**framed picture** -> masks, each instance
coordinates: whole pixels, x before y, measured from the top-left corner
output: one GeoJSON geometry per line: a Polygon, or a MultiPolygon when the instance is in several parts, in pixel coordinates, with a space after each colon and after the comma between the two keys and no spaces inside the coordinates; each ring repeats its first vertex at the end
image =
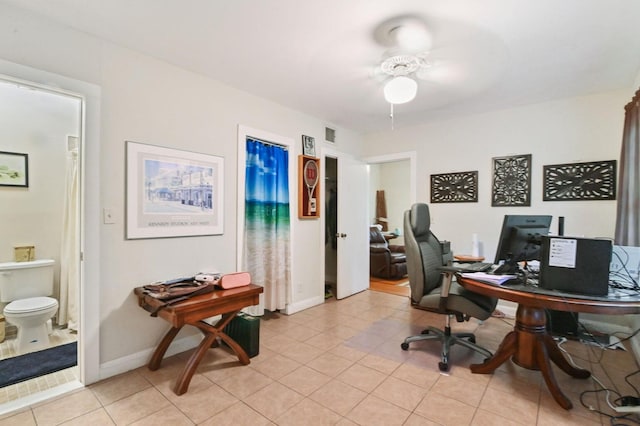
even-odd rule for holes
{"type": "Polygon", "coordinates": [[[310,136],[302,135],[303,152],[303,156],[316,157],[315,146],[315,140],[314,138],[310,136]]]}
{"type": "Polygon", "coordinates": [[[28,154],[17,153],[0,151],[0,186],[28,187],[28,154]]]}
{"type": "Polygon", "coordinates": [[[552,165],[543,166],[543,201],[603,200],[616,200],[616,160],[552,165]]]}
{"type": "Polygon", "coordinates": [[[530,191],[531,193],[531,170],[532,154],[520,155],[504,157],[497,157],[493,158],[492,206],[530,206],[531,202],[530,191]]]}
{"type": "Polygon", "coordinates": [[[316,158],[305,156],[299,156],[298,161],[298,174],[299,178],[298,189],[298,217],[302,219],[314,219],[320,217],[320,189],[319,182],[320,172],[319,168],[320,164],[320,160],[316,158]]]}
{"type": "Polygon", "coordinates": [[[478,202],[478,171],[468,171],[466,172],[457,172],[431,175],[431,203],[464,202],[478,202]]]}
{"type": "Polygon", "coordinates": [[[132,239],[216,235],[223,234],[223,215],[224,161],[222,157],[126,141],[126,218],[126,239],[132,239]]]}

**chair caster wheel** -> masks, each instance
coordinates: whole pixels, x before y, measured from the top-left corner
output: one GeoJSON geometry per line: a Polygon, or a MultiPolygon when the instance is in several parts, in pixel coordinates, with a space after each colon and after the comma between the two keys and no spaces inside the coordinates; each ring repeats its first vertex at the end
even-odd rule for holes
{"type": "Polygon", "coordinates": [[[404,342],[402,343],[401,344],[401,349],[406,351],[407,349],[408,351],[409,345],[409,344],[404,342]]]}
{"type": "Polygon", "coordinates": [[[438,364],[439,370],[443,372],[447,372],[449,369],[449,364],[447,363],[439,362],[438,364]]]}

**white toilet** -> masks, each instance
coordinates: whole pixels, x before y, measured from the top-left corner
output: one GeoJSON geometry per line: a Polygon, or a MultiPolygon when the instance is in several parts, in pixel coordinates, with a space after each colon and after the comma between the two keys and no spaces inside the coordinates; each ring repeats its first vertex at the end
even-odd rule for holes
{"type": "Polygon", "coordinates": [[[50,347],[49,337],[50,331],[50,320],[56,313],[58,309],[58,300],[47,296],[52,295],[54,283],[53,276],[54,260],[47,259],[25,262],[16,262],[0,263],[0,302],[8,303],[3,310],[6,321],[17,326],[17,351],[22,354],[43,349],[50,347]]]}

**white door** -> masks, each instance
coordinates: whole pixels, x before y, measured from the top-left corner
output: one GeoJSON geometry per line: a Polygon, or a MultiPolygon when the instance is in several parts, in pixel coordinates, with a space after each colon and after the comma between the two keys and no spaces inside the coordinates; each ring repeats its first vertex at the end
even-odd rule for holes
{"type": "Polygon", "coordinates": [[[369,288],[369,242],[367,213],[368,174],[366,165],[350,156],[342,154],[338,156],[338,174],[337,178],[338,194],[337,208],[338,212],[337,231],[337,299],[341,299],[369,288]]]}

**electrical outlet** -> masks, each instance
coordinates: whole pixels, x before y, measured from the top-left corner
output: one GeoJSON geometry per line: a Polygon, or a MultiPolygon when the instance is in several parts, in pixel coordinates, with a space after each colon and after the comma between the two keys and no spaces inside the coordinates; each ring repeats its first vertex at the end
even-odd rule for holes
{"type": "Polygon", "coordinates": [[[103,223],[106,224],[115,224],[116,222],[112,209],[108,208],[104,208],[103,211],[103,223]]]}

